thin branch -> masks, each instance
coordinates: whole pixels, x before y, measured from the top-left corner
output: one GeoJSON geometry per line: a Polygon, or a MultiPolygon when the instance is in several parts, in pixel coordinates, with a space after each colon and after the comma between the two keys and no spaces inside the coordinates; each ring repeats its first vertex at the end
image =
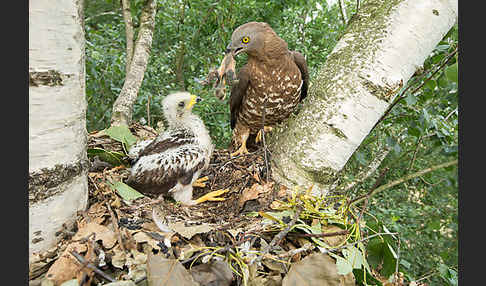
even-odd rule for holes
{"type": "Polygon", "coordinates": [[[314,234],[310,233],[289,233],[289,235],[297,236],[302,237],[330,237],[334,236],[345,235],[349,234],[349,231],[347,230],[342,230],[344,231],[340,231],[327,233],[314,234]]]}
{"type": "Polygon", "coordinates": [[[274,237],[270,243],[262,250],[262,255],[257,257],[256,261],[257,263],[261,261],[265,255],[269,253],[276,245],[280,243],[280,242],[289,232],[295,224],[297,221],[302,210],[299,208],[297,208],[291,221],[287,224],[286,228],[281,231],[276,235],[274,237]]]}
{"type": "Polygon", "coordinates": [[[123,252],[125,252],[126,251],[124,245],[120,232],[117,220],[114,213],[111,208],[110,204],[107,202],[105,202],[106,205],[111,217],[113,225],[114,225],[116,237],[119,244],[123,252]]]}
{"type": "Polygon", "coordinates": [[[452,111],[445,117],[444,121],[447,121],[450,116],[454,113],[458,111],[458,108],[457,108],[452,111]]]}
{"type": "Polygon", "coordinates": [[[414,162],[416,158],[416,156],[418,152],[421,142],[423,138],[423,136],[420,136],[417,141],[416,147],[412,157],[412,159],[408,168],[408,170],[411,170],[413,166],[414,162]]]}
{"type": "Polygon", "coordinates": [[[108,15],[121,16],[117,13],[119,12],[112,11],[108,11],[110,12],[105,12],[101,13],[85,18],[85,23],[93,19],[94,18],[101,16],[108,15]]]}
{"type": "Polygon", "coordinates": [[[351,189],[356,185],[361,183],[371,176],[379,167],[391,150],[390,148],[385,148],[384,152],[382,152],[376,156],[366,169],[357,174],[357,179],[351,182],[344,185],[344,184],[337,186],[334,190],[345,192],[351,189]]]}
{"type": "MultiPolygon", "coordinates": [[[[457,47],[452,53],[448,55],[445,61],[428,77],[416,88],[410,93],[413,94],[416,92],[425,85],[426,81],[427,82],[441,70],[442,70],[449,61],[455,56],[457,52],[457,47]]],[[[372,130],[382,121],[383,121],[390,112],[395,105],[406,97],[405,94],[407,90],[411,88],[412,85],[408,85],[392,104],[389,106],[387,110],[375,124],[372,129],[372,130]]]]}
{"type": "Polygon", "coordinates": [[[107,280],[111,282],[116,282],[116,280],[99,269],[91,263],[87,261],[87,260],[74,250],[70,251],[70,253],[77,259],[79,263],[81,263],[83,267],[87,267],[94,271],[94,272],[98,274],[107,280]]]}
{"type": "MultiPolygon", "coordinates": [[[[383,170],[382,171],[371,189],[370,193],[380,185],[389,169],[388,167],[383,170]]],[[[360,226],[359,225],[359,223],[363,216],[364,212],[366,209],[369,201],[369,197],[366,197],[365,202],[356,221],[356,225],[360,226]]]]}
{"type": "Polygon", "coordinates": [[[400,255],[400,236],[398,236],[398,241],[397,252],[397,256],[395,268],[394,278],[394,282],[398,284],[398,279],[399,279],[398,275],[399,275],[398,271],[400,255]]]}
{"type": "Polygon", "coordinates": [[[407,175],[397,180],[391,182],[387,184],[381,186],[375,189],[369,193],[363,196],[357,198],[353,200],[349,203],[350,206],[358,203],[382,191],[390,188],[396,185],[397,185],[414,178],[419,177],[425,174],[439,169],[448,167],[454,165],[458,163],[458,159],[451,161],[428,168],[412,174],[407,175]]]}
{"type": "Polygon", "coordinates": [[[391,233],[376,233],[374,234],[357,241],[344,245],[334,248],[328,249],[324,251],[322,251],[322,253],[326,253],[336,251],[345,248],[349,246],[353,246],[354,245],[365,241],[377,236],[384,235],[395,235],[399,233],[393,233],[389,232],[391,233]]]}
{"type": "Polygon", "coordinates": [[[347,25],[348,21],[346,13],[346,9],[345,5],[344,0],[340,0],[338,1],[339,5],[341,14],[344,26],[345,25],[347,25]]]}
{"type": "Polygon", "coordinates": [[[292,257],[297,254],[310,250],[312,250],[315,246],[314,244],[310,243],[306,243],[305,245],[300,248],[290,250],[290,251],[283,253],[279,254],[277,257],[279,258],[292,257]]]}

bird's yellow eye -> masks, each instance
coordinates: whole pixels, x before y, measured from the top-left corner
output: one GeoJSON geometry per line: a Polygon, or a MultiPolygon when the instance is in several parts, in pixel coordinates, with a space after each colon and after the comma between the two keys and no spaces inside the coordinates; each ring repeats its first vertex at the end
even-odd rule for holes
{"type": "Polygon", "coordinates": [[[245,44],[249,43],[250,39],[250,38],[246,36],[244,37],[243,37],[241,41],[243,41],[241,42],[245,44]]]}

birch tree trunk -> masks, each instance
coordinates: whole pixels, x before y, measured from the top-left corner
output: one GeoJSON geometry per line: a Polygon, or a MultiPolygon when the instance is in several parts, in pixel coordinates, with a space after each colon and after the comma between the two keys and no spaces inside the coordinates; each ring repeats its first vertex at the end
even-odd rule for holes
{"type": "Polygon", "coordinates": [[[274,179],[291,188],[297,186],[308,187],[314,184],[314,193],[325,193],[329,186],[335,180],[336,176],[391,103],[399,90],[405,84],[454,24],[457,18],[458,0],[430,0],[426,1],[404,0],[369,0],[361,4],[359,12],[351,21],[346,31],[329,56],[315,78],[311,79],[309,93],[299,114],[290,118],[282,127],[272,131],[269,140],[269,148],[272,153],[274,179]]]}
{"type": "Polygon", "coordinates": [[[83,1],[38,0],[29,2],[29,182],[29,261],[33,253],[45,251],[57,243],[55,233],[62,229],[62,224],[70,225],[76,219],[76,212],[86,208],[88,195],[87,174],[88,162],[86,152],[87,133],[86,125],[85,73],[83,14],[83,1]]]}
{"type": "Polygon", "coordinates": [[[155,23],[156,5],[156,0],[146,0],[140,18],[140,28],[135,45],[134,51],[131,60],[129,71],[126,75],[124,84],[120,93],[113,106],[111,122],[111,126],[129,125],[131,121],[133,105],[137,97],[139,89],[142,83],[150,54],[155,23]]]}
{"type": "Polygon", "coordinates": [[[134,35],[133,24],[130,6],[130,1],[128,0],[122,0],[122,6],[123,16],[125,24],[126,44],[126,75],[128,75],[132,57],[133,55],[133,49],[134,41],[133,39],[134,35]]]}

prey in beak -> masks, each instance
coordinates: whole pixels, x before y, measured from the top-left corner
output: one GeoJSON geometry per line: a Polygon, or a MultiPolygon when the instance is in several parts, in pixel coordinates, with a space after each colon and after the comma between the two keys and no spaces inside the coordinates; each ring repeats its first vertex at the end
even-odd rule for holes
{"type": "Polygon", "coordinates": [[[206,84],[216,78],[213,88],[215,88],[215,95],[219,100],[224,100],[226,95],[226,85],[232,85],[237,83],[236,71],[235,67],[236,63],[235,58],[234,60],[235,51],[227,48],[225,52],[225,55],[219,67],[216,69],[211,70],[207,77],[206,84]]]}

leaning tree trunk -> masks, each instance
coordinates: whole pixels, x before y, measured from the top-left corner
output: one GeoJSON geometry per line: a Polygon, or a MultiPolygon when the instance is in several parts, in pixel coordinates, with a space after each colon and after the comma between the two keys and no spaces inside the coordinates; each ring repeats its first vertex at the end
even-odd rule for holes
{"type": "Polygon", "coordinates": [[[289,119],[283,127],[275,130],[269,139],[269,148],[272,153],[274,179],[290,187],[298,186],[308,187],[314,184],[314,192],[324,193],[351,156],[393,100],[399,90],[410,78],[456,21],[458,0],[430,0],[426,1],[406,0],[368,0],[363,3],[358,14],[352,18],[345,33],[329,56],[315,78],[311,79],[308,97],[298,115],[289,119]]]}
{"type": "Polygon", "coordinates": [[[29,2],[29,165],[29,261],[33,253],[41,252],[55,245],[57,237],[55,233],[62,229],[63,224],[69,225],[75,220],[76,212],[86,208],[88,195],[86,141],[87,143],[86,120],[85,77],[83,13],[83,1],[37,0],[29,2]]]}
{"type": "Polygon", "coordinates": [[[156,5],[156,0],[146,0],[140,18],[140,27],[134,49],[131,59],[129,71],[126,75],[124,84],[118,97],[113,106],[111,122],[111,126],[129,125],[132,117],[132,110],[138,94],[139,89],[142,83],[150,54],[155,23],[156,5]]]}

